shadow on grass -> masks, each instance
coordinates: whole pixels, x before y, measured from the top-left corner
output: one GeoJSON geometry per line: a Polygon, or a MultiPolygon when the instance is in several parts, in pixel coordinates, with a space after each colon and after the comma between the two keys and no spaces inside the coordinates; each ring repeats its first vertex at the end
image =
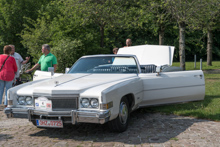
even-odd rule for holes
{"type": "Polygon", "coordinates": [[[215,80],[220,80],[220,78],[206,78],[206,80],[212,80],[217,81],[215,80]]]}
{"type": "Polygon", "coordinates": [[[163,115],[159,113],[147,113],[142,111],[142,109],[139,109],[131,114],[131,119],[127,131],[120,133],[111,132],[106,124],[102,125],[94,124],[80,124],[73,126],[69,126],[62,129],[45,129],[38,132],[30,135],[34,137],[45,136],[52,138],[57,138],[60,140],[70,139],[74,141],[81,141],[97,143],[97,142],[104,143],[109,143],[114,142],[138,145],[144,143],[163,143],[167,141],[171,140],[189,128],[193,124],[197,122],[202,122],[207,120],[200,120],[186,117],[182,117],[173,115],[163,115]]]}
{"type": "Polygon", "coordinates": [[[195,116],[199,116],[200,119],[212,120],[213,122],[213,120],[216,121],[220,121],[220,113],[212,114],[208,114],[208,117],[206,114],[199,112],[191,112],[183,114],[186,116],[191,116],[189,115],[193,116],[191,115],[195,116]]]}
{"type": "Polygon", "coordinates": [[[142,111],[147,112],[158,112],[168,114],[176,114],[184,116],[190,116],[203,119],[211,120],[220,121],[219,112],[219,111],[214,112],[217,114],[213,114],[213,112],[209,112],[206,111],[205,108],[216,109],[218,109],[220,106],[216,105],[215,107],[217,108],[210,107],[212,106],[209,104],[213,103],[212,101],[216,99],[220,99],[220,95],[206,95],[204,100],[200,101],[191,102],[175,104],[165,105],[161,106],[157,106],[145,108],[144,107],[142,111]]]}

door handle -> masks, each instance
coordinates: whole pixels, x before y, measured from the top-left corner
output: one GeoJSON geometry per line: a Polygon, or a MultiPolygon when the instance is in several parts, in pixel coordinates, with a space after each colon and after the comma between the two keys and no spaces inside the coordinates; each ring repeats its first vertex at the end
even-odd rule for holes
{"type": "Polygon", "coordinates": [[[201,79],[202,79],[203,75],[195,75],[193,76],[201,79]]]}

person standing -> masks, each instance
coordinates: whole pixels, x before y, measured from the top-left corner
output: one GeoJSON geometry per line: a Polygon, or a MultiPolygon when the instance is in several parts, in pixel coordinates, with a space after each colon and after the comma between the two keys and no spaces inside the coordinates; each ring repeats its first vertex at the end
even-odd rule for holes
{"type": "Polygon", "coordinates": [[[2,103],[2,99],[4,91],[5,88],[5,97],[4,104],[6,108],[7,106],[7,90],[12,87],[13,80],[15,76],[15,72],[17,72],[17,67],[16,63],[15,58],[14,58],[10,56],[12,49],[9,45],[5,45],[7,46],[4,46],[3,51],[4,54],[1,54],[0,57],[0,104],[2,103]]]}
{"type": "Polygon", "coordinates": [[[48,67],[54,67],[54,72],[56,71],[57,65],[57,58],[51,53],[50,52],[50,46],[48,44],[44,44],[43,46],[42,44],[42,51],[43,55],[40,58],[37,64],[36,64],[30,69],[26,71],[27,73],[32,71],[36,69],[40,66],[41,66],[41,71],[48,71],[48,67]]]}
{"type": "Polygon", "coordinates": [[[16,81],[16,78],[19,78],[20,74],[21,66],[21,64],[25,64],[29,61],[30,57],[26,57],[26,60],[23,60],[23,59],[19,53],[15,52],[15,46],[13,45],[8,45],[12,48],[11,55],[13,58],[14,56],[17,66],[18,69],[15,75],[15,77],[13,81],[14,85],[16,81]]]}
{"type": "Polygon", "coordinates": [[[128,47],[132,45],[132,40],[128,38],[127,40],[126,38],[126,46],[123,47],[128,47]]]}

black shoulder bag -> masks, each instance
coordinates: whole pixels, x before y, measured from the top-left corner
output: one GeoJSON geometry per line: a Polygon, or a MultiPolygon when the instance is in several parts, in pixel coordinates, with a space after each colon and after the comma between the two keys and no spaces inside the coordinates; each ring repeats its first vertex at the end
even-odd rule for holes
{"type": "Polygon", "coordinates": [[[1,67],[0,71],[0,73],[6,61],[9,57],[9,55],[5,60],[1,67]]]}

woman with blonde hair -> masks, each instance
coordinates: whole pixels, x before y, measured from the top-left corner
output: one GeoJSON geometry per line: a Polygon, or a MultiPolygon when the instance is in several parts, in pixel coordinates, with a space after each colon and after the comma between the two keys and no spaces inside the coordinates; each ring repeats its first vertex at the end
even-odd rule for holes
{"type": "Polygon", "coordinates": [[[16,70],[17,72],[17,67],[16,62],[14,58],[10,56],[12,48],[10,46],[6,45],[3,49],[3,54],[0,55],[0,104],[2,103],[2,99],[4,91],[5,88],[5,97],[4,104],[6,108],[7,106],[7,90],[12,87],[13,80],[15,75],[16,70]]]}

